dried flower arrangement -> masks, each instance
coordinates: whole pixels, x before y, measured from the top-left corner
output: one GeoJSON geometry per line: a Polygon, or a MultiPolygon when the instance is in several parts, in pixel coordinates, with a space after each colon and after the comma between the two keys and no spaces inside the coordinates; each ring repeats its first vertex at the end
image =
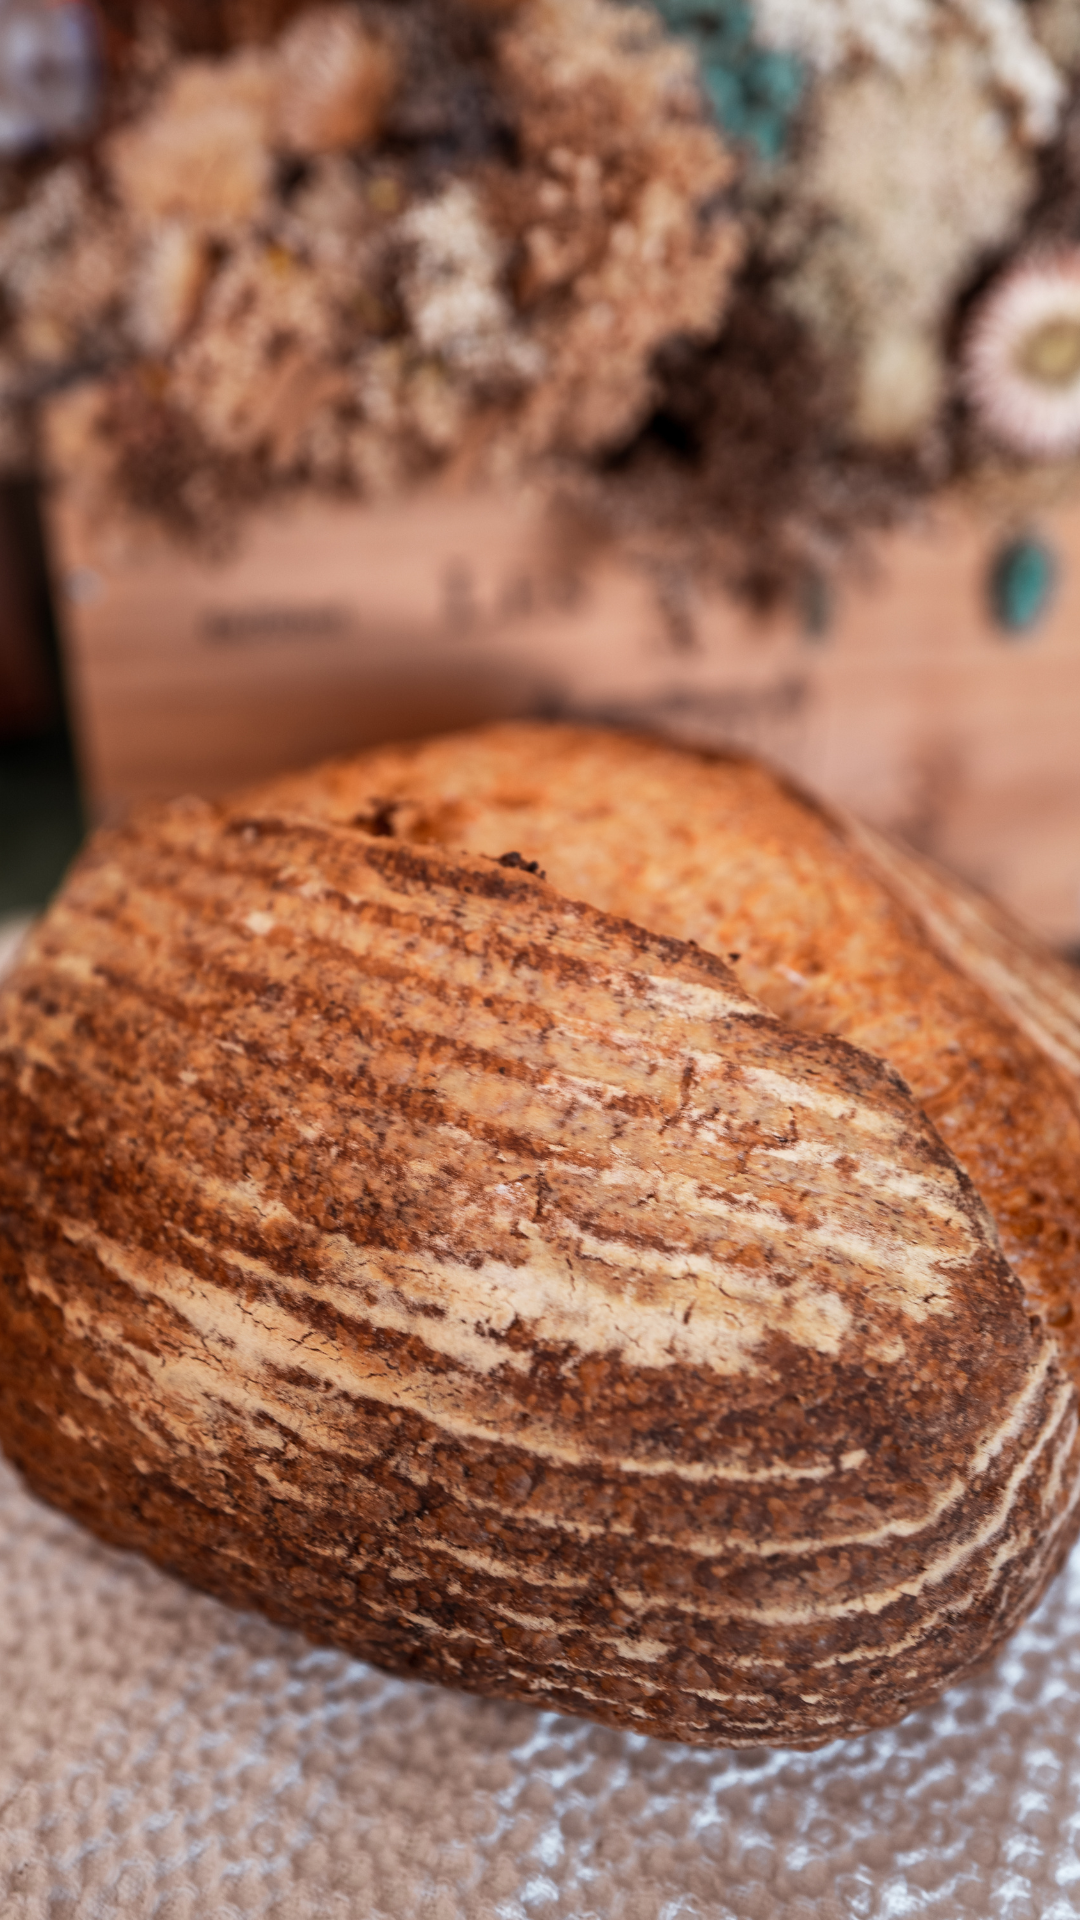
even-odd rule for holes
{"type": "Polygon", "coordinates": [[[103,503],[120,498],[201,539],[235,522],[237,505],[278,486],[306,486],[381,498],[437,474],[504,484],[523,473],[579,495],[624,531],[675,530],[739,589],[765,601],[835,566],[861,528],[887,523],[946,483],[1052,465],[1067,476],[1080,454],[1080,30],[1071,0],[655,0],[346,0],[265,13],[273,32],[196,51],[158,26],[135,45],[96,140],[7,168],[0,200],[0,455],[9,466],[39,456],[43,399],[57,457],[98,475],[103,503]]]}

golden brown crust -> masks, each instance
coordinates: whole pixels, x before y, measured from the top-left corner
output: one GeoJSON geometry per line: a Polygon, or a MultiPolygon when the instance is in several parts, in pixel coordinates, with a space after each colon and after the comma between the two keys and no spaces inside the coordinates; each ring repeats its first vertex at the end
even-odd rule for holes
{"type": "MultiPolygon", "coordinates": [[[[811,1744],[895,1718],[986,1657],[1032,1602],[1068,1547],[1078,1492],[1076,1394],[997,1246],[981,1202],[895,1073],[842,1038],[798,1031],[766,1013],[720,956],[574,901],[539,878],[387,835],[395,816],[333,822],[317,780],[224,809],[180,803],[98,838],[0,996],[0,1437],[33,1486],[95,1527],[220,1593],[396,1668],[702,1743],[811,1744]]],[[[468,807],[440,782],[460,838],[468,807]]]]}
{"type": "Polygon", "coordinates": [[[774,1014],[806,1031],[840,1034],[895,1065],[980,1191],[1032,1306],[1060,1338],[1075,1380],[1080,1381],[1080,996],[1068,970],[979,897],[851,822],[835,817],[757,763],[676,749],[658,741],[584,728],[512,725],[368,754],[278,784],[281,798],[327,819],[362,818],[402,837],[497,854],[512,848],[539,862],[559,890],[711,951],[737,954],[738,977],[774,1014]]]}

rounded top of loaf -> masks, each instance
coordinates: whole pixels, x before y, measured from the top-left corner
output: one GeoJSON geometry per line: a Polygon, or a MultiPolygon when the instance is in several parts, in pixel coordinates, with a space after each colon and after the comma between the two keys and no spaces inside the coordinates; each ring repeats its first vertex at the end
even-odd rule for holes
{"type": "Polygon", "coordinates": [[[376,750],[275,780],[253,791],[252,799],[414,843],[482,852],[512,850],[539,864],[560,891],[731,959],[741,984],[781,1019],[805,1032],[837,1034],[894,1064],[969,1175],[993,1216],[1008,1258],[1080,1376],[1080,1312],[1073,1318],[1072,1297],[1080,1251],[1080,1094],[1080,994],[1076,974],[999,908],[917,857],[813,799],[767,766],[743,755],[700,752],[611,729],[514,722],[376,750]]]}

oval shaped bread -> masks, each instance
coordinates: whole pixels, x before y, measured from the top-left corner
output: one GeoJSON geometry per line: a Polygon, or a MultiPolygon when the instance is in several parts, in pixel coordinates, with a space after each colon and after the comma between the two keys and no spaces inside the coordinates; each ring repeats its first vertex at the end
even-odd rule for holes
{"type": "Polygon", "coordinates": [[[1080,1487],[1070,1289],[1076,1241],[1075,1003],[1069,978],[972,897],[809,803],[757,767],[590,731],[517,727],[371,755],[214,807],[194,801],[149,811],[94,841],[0,996],[0,1438],[33,1487],[117,1543],[139,1548],[199,1585],[392,1668],[698,1743],[808,1745],[893,1720],[986,1658],[1035,1600],[1072,1539],[1080,1487]]]}

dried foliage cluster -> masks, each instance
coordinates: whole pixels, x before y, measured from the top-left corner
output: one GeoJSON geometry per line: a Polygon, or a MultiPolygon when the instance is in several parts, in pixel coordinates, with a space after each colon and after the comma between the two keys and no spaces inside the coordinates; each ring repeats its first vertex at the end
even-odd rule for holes
{"type": "Polygon", "coordinates": [[[10,466],[48,446],[59,465],[95,475],[104,509],[120,495],[202,538],[235,522],[237,503],[276,486],[306,485],[383,497],[437,474],[502,484],[525,473],[583,492],[617,525],[686,527],[736,584],[765,598],[832,564],[860,526],[889,520],[914,498],[964,474],[1074,461],[1080,446],[1080,26],[1073,0],[656,0],[350,0],[287,12],[272,39],[199,54],[144,33],[96,142],[9,172],[0,213],[0,451],[10,466]]]}
{"type": "Polygon", "coordinates": [[[47,170],[0,229],[0,267],[9,318],[2,379],[12,397],[65,384],[71,396],[48,411],[67,454],[80,439],[126,488],[195,526],[212,519],[219,497],[279,479],[386,494],[455,459],[479,475],[517,473],[524,464],[602,454],[635,434],[656,402],[653,354],[672,331],[707,340],[719,330],[740,248],[739,226],[722,202],[734,165],[697,92],[691,58],[650,15],[604,0],[535,0],[512,16],[420,2],[407,8],[334,6],[301,13],[270,46],[168,62],[94,152],[47,170]]]}

